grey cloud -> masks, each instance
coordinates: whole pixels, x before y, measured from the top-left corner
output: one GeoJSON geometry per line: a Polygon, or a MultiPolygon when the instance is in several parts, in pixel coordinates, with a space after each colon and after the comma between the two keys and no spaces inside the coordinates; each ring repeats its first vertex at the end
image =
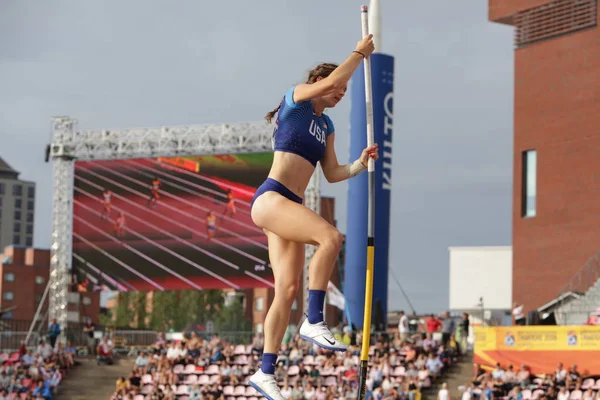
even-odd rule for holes
{"type": "MultiPolygon", "coordinates": [[[[125,127],[258,120],[278,103],[288,86],[303,80],[310,67],[322,61],[340,62],[352,50],[360,35],[359,7],[364,1],[290,1],[264,0],[259,3],[240,0],[211,2],[179,1],[177,7],[166,1],[101,2],[9,0],[0,4],[0,155],[29,179],[38,182],[35,245],[49,247],[51,204],[51,165],[43,163],[43,148],[49,137],[49,116],[66,114],[79,119],[82,128],[125,127]]],[[[390,265],[419,311],[436,311],[448,306],[448,276],[447,245],[489,245],[510,243],[513,57],[511,28],[487,22],[487,3],[475,0],[459,2],[409,2],[382,0],[384,29],[383,50],[396,56],[393,179],[390,265]]],[[[340,161],[347,161],[349,144],[348,129],[349,100],[330,112],[338,131],[336,147],[340,161]]],[[[336,215],[341,230],[345,230],[347,184],[324,185],[324,194],[337,196],[336,215]]],[[[390,308],[408,308],[390,278],[390,308]]]]}

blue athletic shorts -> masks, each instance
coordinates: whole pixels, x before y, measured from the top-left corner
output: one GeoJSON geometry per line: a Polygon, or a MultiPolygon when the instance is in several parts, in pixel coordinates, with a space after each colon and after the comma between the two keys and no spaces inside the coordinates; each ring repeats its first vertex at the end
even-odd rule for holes
{"type": "Polygon", "coordinates": [[[250,208],[252,209],[252,207],[256,199],[261,195],[267,192],[273,191],[278,193],[290,200],[295,202],[299,204],[303,204],[303,199],[295,194],[281,183],[271,178],[267,178],[265,182],[258,188],[251,202],[250,208]]]}

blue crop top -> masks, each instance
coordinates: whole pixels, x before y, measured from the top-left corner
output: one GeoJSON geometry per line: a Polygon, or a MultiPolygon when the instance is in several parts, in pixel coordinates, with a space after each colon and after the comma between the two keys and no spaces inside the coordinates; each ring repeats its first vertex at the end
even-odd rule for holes
{"type": "Polygon", "coordinates": [[[273,150],[297,154],[307,160],[314,166],[321,160],[325,153],[327,137],[335,131],[333,123],[329,117],[325,114],[318,116],[315,114],[311,100],[306,101],[299,103],[295,103],[293,99],[294,87],[292,87],[286,94],[281,103],[276,123],[276,127],[273,133],[273,150]]]}

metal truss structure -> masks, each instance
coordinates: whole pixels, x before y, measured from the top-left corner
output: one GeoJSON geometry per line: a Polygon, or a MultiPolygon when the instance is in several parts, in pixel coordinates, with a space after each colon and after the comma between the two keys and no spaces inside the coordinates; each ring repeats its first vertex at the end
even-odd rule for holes
{"type": "MultiPolygon", "coordinates": [[[[71,280],[74,161],[167,157],[194,155],[211,155],[268,152],[272,151],[272,127],[264,122],[250,122],[234,124],[222,124],[160,127],[119,130],[106,129],[81,131],[77,130],[77,121],[68,117],[56,117],[52,119],[53,141],[50,147],[50,156],[53,162],[53,188],[52,229],[49,302],[49,319],[56,319],[59,324],[66,326],[68,322],[68,294],[71,280]]],[[[317,169],[306,190],[305,203],[308,208],[320,213],[320,174],[317,169]]],[[[304,276],[306,289],[308,290],[308,263],[315,250],[313,246],[307,246],[304,276]]],[[[307,311],[307,296],[305,295],[304,310],[307,311]]]]}

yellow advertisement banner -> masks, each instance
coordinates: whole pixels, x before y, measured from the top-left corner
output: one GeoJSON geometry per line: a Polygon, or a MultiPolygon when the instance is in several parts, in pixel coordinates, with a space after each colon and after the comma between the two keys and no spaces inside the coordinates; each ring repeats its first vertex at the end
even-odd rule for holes
{"type": "Polygon", "coordinates": [[[567,365],[576,363],[585,371],[600,371],[600,326],[512,326],[510,327],[494,327],[488,328],[478,327],[474,329],[474,361],[484,366],[492,367],[499,362],[502,366],[528,364],[534,373],[552,373],[559,361],[567,365]]]}
{"type": "MultiPolygon", "coordinates": [[[[496,350],[512,350],[514,351],[525,350],[559,351],[564,350],[572,351],[583,350],[587,350],[591,348],[600,349],[600,327],[582,326],[514,326],[508,327],[486,328],[495,330],[496,350]]],[[[489,347],[489,343],[482,342],[480,345],[489,347]]]]}
{"type": "Polygon", "coordinates": [[[491,329],[478,327],[474,329],[475,347],[480,350],[496,350],[496,329],[491,329]]]}

